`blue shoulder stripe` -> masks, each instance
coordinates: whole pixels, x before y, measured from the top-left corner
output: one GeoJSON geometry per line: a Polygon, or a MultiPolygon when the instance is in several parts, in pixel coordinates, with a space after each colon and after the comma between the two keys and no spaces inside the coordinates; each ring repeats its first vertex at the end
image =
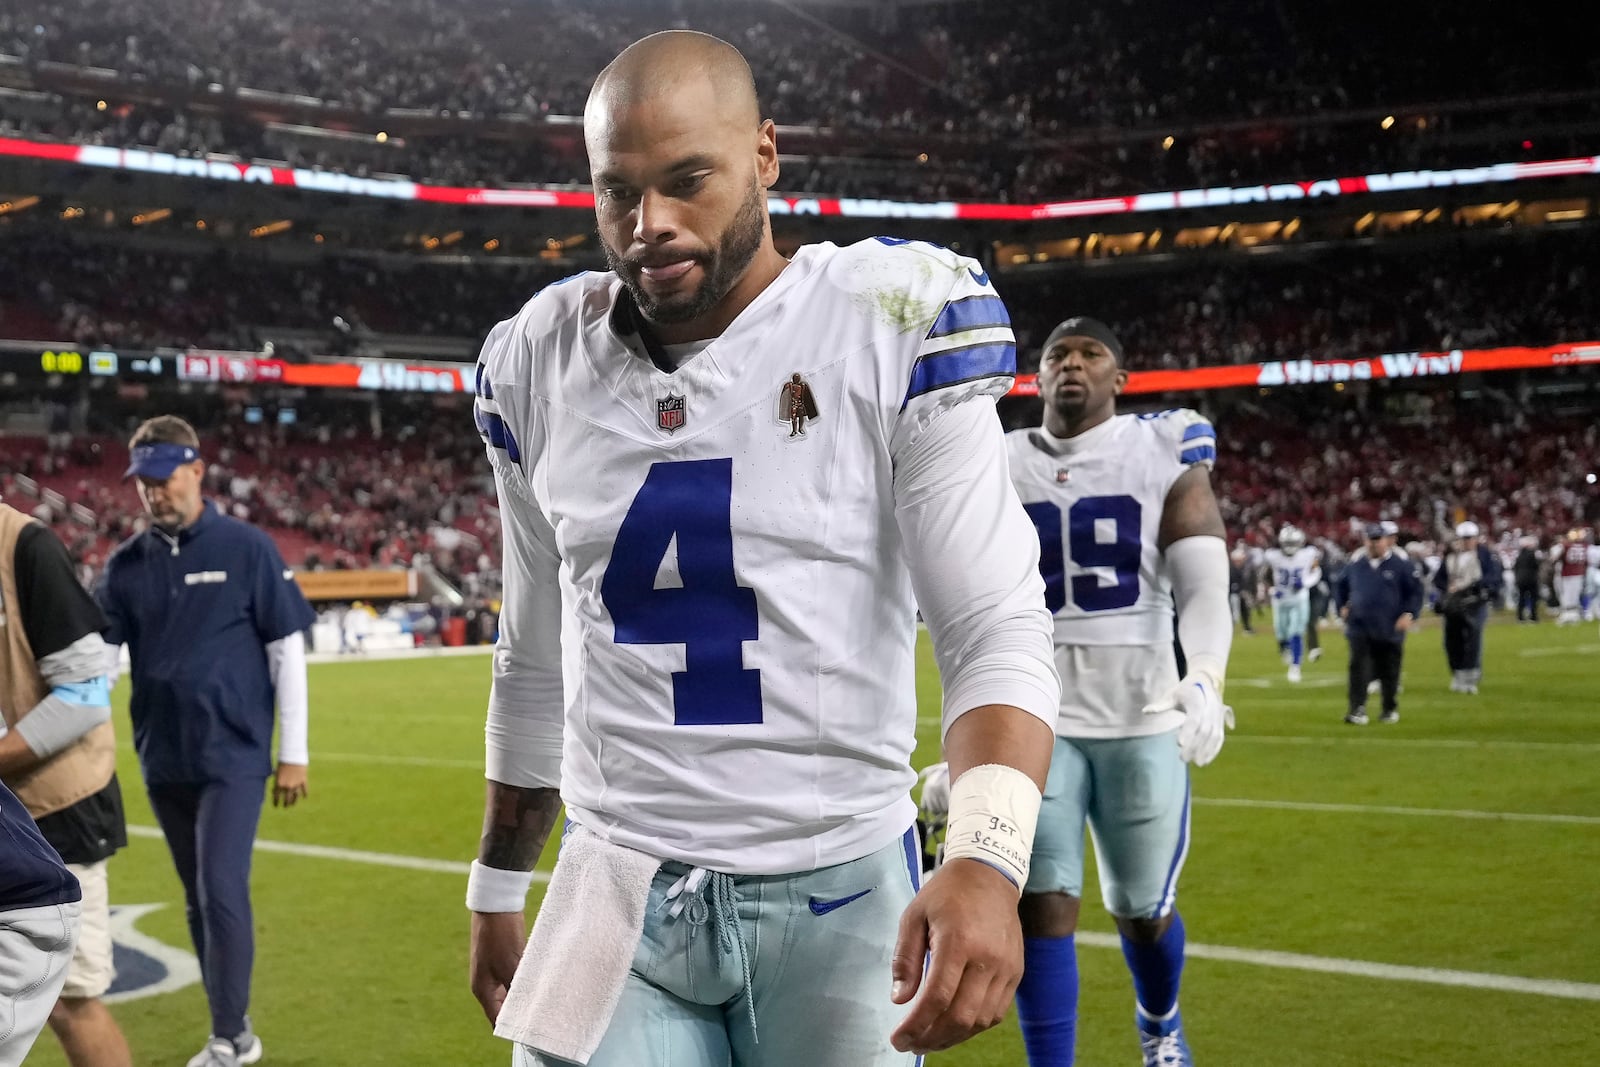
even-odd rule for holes
{"type": "Polygon", "coordinates": [[[492,387],[486,373],[487,369],[486,364],[481,361],[476,364],[476,394],[482,398],[492,400],[493,396],[492,387]]]}
{"type": "Polygon", "coordinates": [[[927,335],[929,339],[956,334],[972,330],[988,328],[1009,327],[1010,319],[1003,302],[998,296],[986,295],[976,295],[947,302],[927,335]]]}
{"type": "Polygon", "coordinates": [[[1193,464],[1201,462],[1215,462],[1217,453],[1214,445],[1206,444],[1204,445],[1197,445],[1186,449],[1180,453],[1180,462],[1187,464],[1193,464]]]}
{"type": "Polygon", "coordinates": [[[1214,439],[1215,435],[1212,425],[1208,422],[1199,422],[1186,427],[1181,440],[1187,442],[1199,437],[1209,437],[1214,439]]]}
{"type": "Polygon", "coordinates": [[[500,415],[474,407],[474,421],[482,437],[490,444],[504,451],[513,462],[521,463],[520,448],[511,431],[500,415]]]}
{"type": "Polygon", "coordinates": [[[901,409],[915,397],[937,389],[981,378],[1014,375],[1016,370],[1015,344],[995,342],[957,348],[920,357],[913,368],[909,387],[901,409]]]}

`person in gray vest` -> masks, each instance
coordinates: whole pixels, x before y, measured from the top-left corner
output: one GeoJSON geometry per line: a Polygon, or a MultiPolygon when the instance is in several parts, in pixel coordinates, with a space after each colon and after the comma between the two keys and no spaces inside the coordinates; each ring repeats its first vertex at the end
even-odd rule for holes
{"type": "Polygon", "coordinates": [[[7,505],[0,504],[0,735],[0,777],[35,819],[41,836],[68,865],[81,888],[81,930],[49,1021],[72,1067],[131,1067],[131,1055],[119,1026],[101,999],[114,977],[106,860],[127,843],[121,792],[115,773],[115,748],[110,716],[108,652],[100,634],[105,617],[78,581],[66,547],[47,526],[7,505]]]}

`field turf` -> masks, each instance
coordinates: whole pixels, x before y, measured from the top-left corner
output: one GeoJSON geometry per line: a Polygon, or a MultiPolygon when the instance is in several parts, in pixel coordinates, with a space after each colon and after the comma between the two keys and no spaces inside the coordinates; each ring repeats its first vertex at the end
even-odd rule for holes
{"type": "MultiPolygon", "coordinates": [[[[1498,625],[1489,630],[1486,680],[1478,697],[1450,694],[1436,625],[1411,639],[1399,725],[1356,728],[1342,724],[1344,641],[1325,634],[1326,656],[1291,688],[1268,635],[1238,638],[1229,693],[1240,723],[1217,762],[1194,775],[1193,846],[1178,897],[1192,944],[1181,1003],[1199,1063],[1216,1067],[1384,1067],[1402,1064],[1497,1067],[1590,1062],[1600,1039],[1600,772],[1600,638],[1593,627],[1498,625]]],[[[492,1037],[466,987],[464,865],[474,852],[482,805],[482,713],[489,675],[486,656],[314,665],[311,799],[291,812],[266,809],[260,839],[330,848],[327,854],[258,850],[254,878],[258,950],[253,1015],[273,1067],[507,1064],[510,1047],[492,1037]],[[392,865],[396,856],[436,861],[412,867],[392,865]]],[[[153,823],[119,709],[122,775],[134,840],[111,864],[113,903],[165,905],[139,919],[138,932],[187,950],[179,887],[153,823]]],[[[1086,1067],[1137,1063],[1130,985],[1093,887],[1087,893],[1078,1063],[1086,1067]]],[[[203,1043],[208,1019],[199,985],[114,1005],[141,1067],[183,1064],[203,1043]]],[[[994,1067],[1024,1063],[1014,1021],[930,1062],[936,1067],[994,1067]]],[[[919,764],[937,758],[937,679],[924,646],[919,764]]],[[[47,1033],[27,1062],[42,1067],[65,1062],[47,1033]]]]}

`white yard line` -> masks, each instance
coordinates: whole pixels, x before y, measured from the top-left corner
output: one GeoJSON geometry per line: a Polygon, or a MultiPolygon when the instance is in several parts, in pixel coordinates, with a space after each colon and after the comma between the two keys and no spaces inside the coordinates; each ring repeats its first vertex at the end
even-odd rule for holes
{"type": "Polygon", "coordinates": [[[1518,652],[1519,657],[1527,658],[1552,657],[1573,654],[1588,654],[1600,652],[1600,644],[1589,643],[1567,646],[1542,646],[1523,649],[1518,652]]]}
{"type": "MultiPolygon", "coordinates": [[[[253,846],[259,851],[387,867],[466,875],[470,866],[468,862],[446,860],[300,843],[257,839],[253,846]]],[[[160,840],[164,837],[158,827],[130,823],[127,828],[129,835],[160,840]]],[[[536,871],[533,878],[537,882],[548,882],[549,872],[536,871]]]]}
{"type": "Polygon", "coordinates": [[[1443,809],[1397,806],[1206,797],[1193,797],[1195,805],[1323,813],[1447,818],[1484,821],[1524,822],[1600,826],[1600,816],[1553,813],[1499,812],[1465,809],[1443,809]]]}
{"type": "Polygon", "coordinates": [[[1349,744],[1492,751],[1497,750],[1530,750],[1586,752],[1600,751],[1600,742],[1562,741],[1534,741],[1491,739],[1482,740],[1435,738],[1412,738],[1396,736],[1385,729],[1376,736],[1330,736],[1262,735],[1239,733],[1230,733],[1226,744],[1234,745],[1242,742],[1287,745],[1321,746],[1349,744]]]}
{"type": "MultiPolygon", "coordinates": [[[[1477,972],[1389,964],[1350,959],[1192,943],[1185,946],[1186,957],[1274,968],[1316,972],[1382,980],[1468,988],[1600,1002],[1600,984],[1547,979],[1537,979],[1477,972]]],[[[1100,948],[1121,948],[1118,935],[1092,932],[1079,932],[1075,939],[1078,943],[1100,948]]]]}
{"type": "MultiPolygon", "coordinates": [[[[1186,956],[1198,959],[1383,980],[1500,991],[1566,999],[1600,1001],[1600,984],[1380,963],[1359,960],[1196,943],[1186,945],[1186,956]]],[[[268,840],[256,840],[256,850],[330,860],[461,875],[467,874],[469,864],[462,862],[268,840]]],[[[1076,937],[1078,943],[1100,948],[1121,948],[1117,935],[1080,931],[1076,937]]],[[[160,839],[160,831],[153,826],[129,825],[130,835],[160,839]]],[[[548,882],[548,872],[534,872],[535,882],[548,882]]]]}

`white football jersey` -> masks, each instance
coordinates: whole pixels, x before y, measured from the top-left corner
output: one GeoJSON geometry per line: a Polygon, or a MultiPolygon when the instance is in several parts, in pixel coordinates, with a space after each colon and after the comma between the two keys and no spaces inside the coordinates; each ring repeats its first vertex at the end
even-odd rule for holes
{"type": "Polygon", "coordinates": [[[1273,600],[1277,603],[1285,603],[1297,601],[1309,603],[1310,589],[1321,579],[1320,553],[1314,546],[1306,545],[1290,554],[1275,546],[1265,551],[1265,562],[1271,574],[1273,600]]]}
{"type": "Polygon", "coordinates": [[[1177,479],[1192,465],[1214,466],[1215,433],[1209,421],[1188,408],[1145,415],[1119,415],[1075,437],[1059,440],[1034,427],[1006,435],[1013,481],[1039,536],[1047,606],[1054,616],[1054,641],[1064,674],[1058,732],[1064,736],[1136,736],[1176,729],[1182,713],[1145,716],[1140,709],[1175,684],[1174,607],[1170,579],[1158,541],[1166,497],[1177,479]],[[1145,649],[1134,666],[1127,655],[1102,657],[1105,666],[1091,668],[1116,682],[1112,685],[1069,684],[1064,650],[1113,646],[1145,649]]]}
{"type": "Polygon", "coordinates": [[[480,368],[476,418],[495,468],[505,528],[505,601],[488,722],[488,777],[514,786],[559,786],[572,818],[612,841],[650,854],[729,873],[781,874],[849,861],[883,847],[911,826],[916,707],[914,654],[916,605],[930,625],[945,691],[946,720],[985,703],[1013,704],[1051,722],[1058,697],[1034,535],[1006,476],[1004,444],[993,402],[1012,382],[1015,344],[1004,307],[977,263],[931,245],[876,239],[847,247],[807,246],[723,333],[669,374],[642,356],[619,278],[591,272],[549,287],[488,336],[480,368]]]}

